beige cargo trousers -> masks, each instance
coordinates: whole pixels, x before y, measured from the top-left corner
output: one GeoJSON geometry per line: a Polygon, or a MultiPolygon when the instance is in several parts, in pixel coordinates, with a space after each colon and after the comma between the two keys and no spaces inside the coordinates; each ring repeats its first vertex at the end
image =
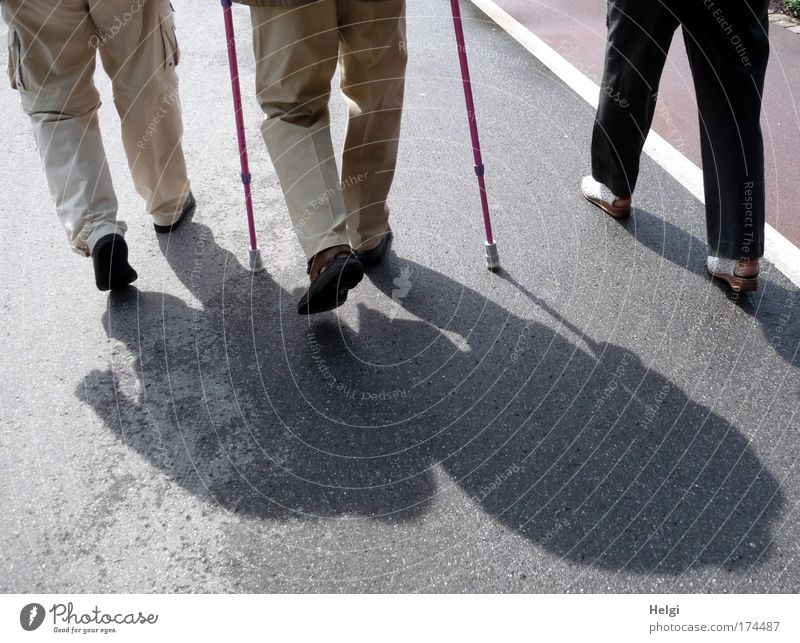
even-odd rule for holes
{"type": "Polygon", "coordinates": [[[97,239],[112,233],[124,234],[127,226],[116,218],[118,206],[96,116],[101,101],[93,80],[97,52],[112,81],[114,100],[121,122],[122,138],[135,188],[145,200],[147,209],[157,225],[170,225],[179,218],[190,190],[181,143],[182,125],[176,68],[179,55],[170,0],[0,0],[2,15],[9,28],[9,74],[12,86],[20,92],[22,107],[29,116],[56,210],[74,251],[89,256],[97,239]]]}
{"type": "MultiPolygon", "coordinates": [[[[285,195],[292,222],[307,259],[329,247],[346,244],[365,251],[378,245],[387,227],[389,215],[387,200],[394,176],[398,152],[407,57],[404,0],[321,0],[296,6],[298,2],[272,2],[273,6],[251,6],[258,99],[266,117],[261,129],[285,195]],[[332,143],[328,105],[337,62],[340,67],[341,87],[349,112],[340,176],[332,143]]],[[[250,0],[244,4],[269,5],[270,1],[250,0]]]]}

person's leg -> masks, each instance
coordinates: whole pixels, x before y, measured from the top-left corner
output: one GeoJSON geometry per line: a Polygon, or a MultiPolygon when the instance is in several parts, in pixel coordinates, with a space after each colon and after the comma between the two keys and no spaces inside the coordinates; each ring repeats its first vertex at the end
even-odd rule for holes
{"type": "Polygon", "coordinates": [[[708,243],[710,256],[724,259],[751,262],[763,256],[764,249],[765,201],[764,154],[760,117],[765,75],[769,51],[767,10],[768,0],[747,0],[704,11],[687,9],[684,24],[685,41],[694,79],[700,115],[701,147],[704,175],[708,243]]]}
{"type": "Polygon", "coordinates": [[[634,192],[638,176],[641,152],[651,126],[656,104],[659,84],[668,50],[679,21],[664,4],[664,0],[643,1],[639,0],[609,0],[608,5],[608,41],[598,110],[592,138],[592,176],[617,196],[628,197],[634,192]]]}
{"type": "Polygon", "coordinates": [[[0,5],[4,19],[9,27],[9,70],[12,84],[20,93],[23,108],[30,118],[33,132],[60,220],[67,234],[71,247],[80,254],[89,256],[95,244],[101,237],[114,234],[124,235],[127,226],[117,219],[117,203],[107,162],[96,112],[100,105],[99,95],[92,81],[95,64],[95,49],[89,45],[95,29],[83,0],[65,0],[55,3],[44,0],[4,0],[0,5]]]}
{"type": "Polygon", "coordinates": [[[348,214],[348,231],[352,246],[358,250],[368,250],[377,246],[387,229],[390,210],[386,203],[394,176],[398,152],[407,58],[406,45],[405,0],[379,0],[372,2],[353,0],[339,0],[339,17],[341,44],[341,88],[349,107],[349,119],[343,155],[341,180],[348,214]]]}
{"type": "Polygon", "coordinates": [[[251,7],[256,65],[256,80],[258,100],[267,118],[262,125],[262,132],[283,190],[293,225],[307,260],[332,247],[349,245],[346,227],[346,211],[339,184],[339,177],[331,138],[328,105],[333,77],[338,59],[339,43],[336,0],[324,0],[312,5],[293,7],[251,7]]]}
{"type": "Polygon", "coordinates": [[[190,189],[182,146],[182,118],[176,67],[179,61],[179,52],[174,30],[174,20],[169,0],[89,0],[90,11],[96,30],[92,40],[99,51],[104,68],[112,80],[115,104],[120,117],[123,143],[136,191],[145,199],[147,209],[157,226],[169,226],[178,220],[189,200],[190,189]]]}

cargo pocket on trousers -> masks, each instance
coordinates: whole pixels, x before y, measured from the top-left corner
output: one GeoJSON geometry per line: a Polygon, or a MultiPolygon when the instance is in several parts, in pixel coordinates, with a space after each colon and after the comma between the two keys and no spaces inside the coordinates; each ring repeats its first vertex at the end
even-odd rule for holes
{"type": "Polygon", "coordinates": [[[11,87],[20,91],[24,90],[24,85],[22,76],[21,59],[21,45],[17,33],[13,28],[9,28],[8,35],[8,74],[11,87]]]}
{"type": "Polygon", "coordinates": [[[162,20],[161,25],[161,30],[165,53],[165,68],[168,70],[177,67],[180,61],[180,49],[178,43],[176,32],[174,16],[170,15],[162,20]]]}

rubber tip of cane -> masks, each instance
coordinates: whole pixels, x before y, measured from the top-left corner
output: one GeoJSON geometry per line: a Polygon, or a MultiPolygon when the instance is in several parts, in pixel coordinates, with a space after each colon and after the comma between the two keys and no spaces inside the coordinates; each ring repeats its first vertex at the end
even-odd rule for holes
{"type": "Polygon", "coordinates": [[[487,270],[494,271],[500,268],[500,260],[496,242],[490,243],[485,242],[484,247],[487,270]]]}
{"type": "Polygon", "coordinates": [[[265,267],[262,261],[260,250],[259,247],[255,249],[250,249],[249,252],[250,270],[254,273],[258,273],[264,271],[265,267]]]}

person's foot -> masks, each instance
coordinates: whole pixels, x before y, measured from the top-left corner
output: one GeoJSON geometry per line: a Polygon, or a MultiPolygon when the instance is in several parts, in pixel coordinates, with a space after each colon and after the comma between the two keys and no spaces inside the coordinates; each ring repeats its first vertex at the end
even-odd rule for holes
{"type": "Polygon", "coordinates": [[[385,256],[390,246],[393,234],[391,228],[387,225],[386,231],[381,237],[377,246],[371,249],[365,250],[357,250],[355,254],[357,258],[361,263],[365,270],[371,269],[381,263],[385,256]]]}
{"type": "Polygon", "coordinates": [[[361,263],[348,245],[337,245],[316,254],[309,263],[308,272],[311,282],[309,288],[298,304],[298,314],[303,315],[312,315],[335,309],[346,302],[349,290],[355,288],[363,278],[364,269],[361,263]]]}
{"type": "Polygon", "coordinates": [[[154,224],[155,231],[160,234],[169,233],[174,231],[187,219],[191,218],[196,208],[196,201],[191,192],[190,191],[186,204],[183,209],[179,218],[170,225],[162,225],[154,224]]]}
{"type": "Polygon", "coordinates": [[[759,263],[758,259],[740,261],[718,257],[707,256],[706,268],[712,277],[726,282],[735,292],[751,292],[757,290],[758,286],[759,263]]]}
{"type": "Polygon", "coordinates": [[[601,209],[615,219],[624,219],[630,216],[631,210],[631,197],[618,196],[613,194],[612,191],[603,184],[597,181],[591,176],[587,176],[582,179],[581,188],[583,195],[588,201],[601,209]]]}
{"type": "Polygon", "coordinates": [[[96,242],[92,251],[92,258],[94,269],[96,285],[100,291],[104,291],[122,289],[137,279],[138,275],[128,262],[128,248],[124,238],[118,234],[110,234],[102,237],[96,242]]]}

